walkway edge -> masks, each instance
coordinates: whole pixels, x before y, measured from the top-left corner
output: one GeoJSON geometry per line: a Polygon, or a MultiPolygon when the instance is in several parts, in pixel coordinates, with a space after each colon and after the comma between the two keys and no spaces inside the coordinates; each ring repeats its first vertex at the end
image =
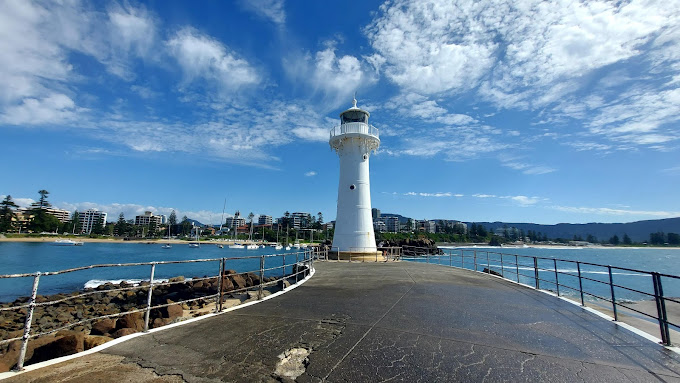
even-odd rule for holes
{"type": "Polygon", "coordinates": [[[22,371],[10,371],[0,373],[0,380],[2,380],[21,375],[26,372],[32,371],[88,355],[101,351],[134,338],[151,334],[213,317],[263,302],[274,298],[284,294],[302,285],[315,275],[315,269],[312,268],[309,275],[295,284],[283,290],[265,297],[260,300],[249,302],[228,308],[218,313],[212,313],[171,324],[161,327],[152,329],[147,332],[139,332],[118,338],[96,347],[82,352],[53,359],[25,366],[22,371]]]}

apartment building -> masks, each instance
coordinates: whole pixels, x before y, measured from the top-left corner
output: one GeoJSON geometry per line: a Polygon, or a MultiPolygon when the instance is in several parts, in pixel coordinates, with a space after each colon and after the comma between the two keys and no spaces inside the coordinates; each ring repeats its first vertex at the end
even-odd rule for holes
{"type": "Polygon", "coordinates": [[[106,224],[107,214],[96,209],[89,209],[79,213],[79,220],[81,228],[82,233],[90,234],[95,226],[99,221],[102,227],[106,224]]]}

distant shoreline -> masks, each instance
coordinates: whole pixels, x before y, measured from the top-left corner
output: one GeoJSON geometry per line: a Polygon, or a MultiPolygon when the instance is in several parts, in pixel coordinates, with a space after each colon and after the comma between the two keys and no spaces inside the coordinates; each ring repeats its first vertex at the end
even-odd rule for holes
{"type": "MultiPolygon", "coordinates": [[[[121,243],[144,244],[164,244],[168,243],[173,244],[188,244],[196,241],[191,241],[175,239],[136,239],[128,240],[108,238],[95,238],[63,236],[55,236],[53,237],[36,237],[14,238],[7,238],[0,237],[0,243],[5,242],[34,243],[52,243],[59,239],[70,239],[78,242],[93,243],[121,243]]],[[[228,245],[233,244],[234,240],[203,240],[199,243],[210,245],[212,244],[216,245],[219,244],[228,245]]],[[[261,242],[242,240],[237,240],[236,242],[245,244],[252,243],[261,243],[261,242]]],[[[268,244],[266,241],[264,244],[268,244]]]]}

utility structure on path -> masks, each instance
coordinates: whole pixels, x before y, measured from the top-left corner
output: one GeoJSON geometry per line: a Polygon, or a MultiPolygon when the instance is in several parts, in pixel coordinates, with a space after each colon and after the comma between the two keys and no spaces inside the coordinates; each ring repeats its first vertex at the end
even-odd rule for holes
{"type": "Polygon", "coordinates": [[[370,113],[357,107],[357,101],[354,97],[353,106],[340,114],[341,124],[330,130],[329,145],[337,152],[340,162],[340,174],[339,181],[336,220],[331,252],[339,258],[358,257],[364,256],[368,259],[374,259],[377,251],[371,212],[369,165],[370,154],[379,147],[380,142],[378,129],[368,124],[370,113]]]}

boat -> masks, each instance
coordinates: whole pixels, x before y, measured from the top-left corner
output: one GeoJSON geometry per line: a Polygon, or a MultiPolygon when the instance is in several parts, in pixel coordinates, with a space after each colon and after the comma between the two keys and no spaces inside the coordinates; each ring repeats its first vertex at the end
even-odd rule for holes
{"type": "Polygon", "coordinates": [[[163,249],[169,249],[173,247],[169,244],[165,244],[160,247],[163,249]]]}
{"type": "Polygon", "coordinates": [[[257,249],[260,247],[258,245],[254,244],[249,244],[244,247],[248,250],[257,249]]]}
{"type": "Polygon", "coordinates": [[[196,242],[191,242],[190,244],[189,242],[189,247],[192,248],[199,248],[200,246],[200,244],[196,242]]]}
{"type": "Polygon", "coordinates": [[[290,246],[286,246],[285,249],[287,251],[291,250],[291,247],[290,246]]]}
{"type": "Polygon", "coordinates": [[[190,242],[189,245],[190,248],[200,248],[200,238],[199,234],[200,232],[200,228],[198,227],[196,227],[196,242],[190,242]]]}
{"type": "Polygon", "coordinates": [[[218,244],[217,246],[218,248],[222,248],[225,247],[221,244],[218,244]]]}
{"type": "Polygon", "coordinates": [[[57,239],[56,241],[52,243],[53,245],[60,246],[81,246],[85,243],[81,241],[76,241],[69,239],[57,239]]]}
{"type": "Polygon", "coordinates": [[[250,231],[248,240],[251,242],[244,247],[248,250],[258,249],[260,247],[257,245],[252,243],[253,226],[253,218],[254,216],[252,212],[249,214],[250,224],[250,231]]]}
{"type": "Polygon", "coordinates": [[[228,247],[231,249],[244,249],[245,247],[244,245],[237,243],[235,243],[231,245],[228,247]]]}
{"type": "Polygon", "coordinates": [[[275,250],[280,250],[284,247],[282,245],[278,244],[277,244],[274,246],[275,250]]]}

